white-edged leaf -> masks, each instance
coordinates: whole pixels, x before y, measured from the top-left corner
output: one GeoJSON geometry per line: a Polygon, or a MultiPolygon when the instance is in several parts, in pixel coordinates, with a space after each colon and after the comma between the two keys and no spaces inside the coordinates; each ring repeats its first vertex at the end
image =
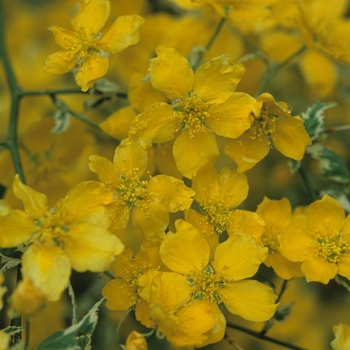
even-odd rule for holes
{"type": "Polygon", "coordinates": [[[325,110],[333,107],[338,104],[334,102],[323,103],[317,102],[307,109],[306,112],[300,113],[304,120],[304,124],[305,128],[309,135],[312,141],[316,140],[320,141],[324,140],[325,136],[325,129],[324,122],[325,116],[324,114],[325,110]]]}
{"type": "Polygon", "coordinates": [[[288,159],[288,165],[291,172],[293,174],[299,169],[301,165],[301,161],[300,160],[288,159]]]}
{"type": "Polygon", "coordinates": [[[55,125],[53,129],[52,128],[51,133],[56,134],[57,134],[61,133],[65,131],[69,128],[71,120],[71,116],[67,109],[61,108],[63,109],[59,109],[54,115],[54,119],[55,125]]]}
{"type": "Polygon", "coordinates": [[[23,326],[9,326],[1,330],[11,336],[25,330],[27,328],[23,326]]]}
{"type": "MultiPolygon", "coordinates": [[[[89,342],[86,342],[86,339],[80,339],[82,335],[80,335],[78,339],[78,333],[85,335],[92,334],[96,326],[98,319],[98,309],[102,302],[106,298],[103,298],[95,304],[83,318],[82,320],[64,330],[55,333],[46,339],[34,349],[37,350],[86,350],[80,346],[81,342],[84,346],[88,346],[89,342]]],[[[90,348],[85,348],[87,350],[90,348]]]]}
{"type": "Polygon", "coordinates": [[[343,286],[344,287],[350,292],[350,280],[345,277],[338,275],[333,279],[338,283],[338,284],[343,286]]]}
{"type": "Polygon", "coordinates": [[[319,161],[319,165],[322,175],[326,178],[344,184],[349,183],[350,179],[350,174],[347,168],[345,163],[342,159],[337,153],[325,146],[317,143],[306,148],[306,152],[312,156],[315,159],[319,161]]]}
{"type": "Polygon", "coordinates": [[[0,270],[0,274],[4,274],[6,270],[13,268],[17,266],[21,263],[21,260],[13,259],[8,259],[3,265],[0,270]]]}

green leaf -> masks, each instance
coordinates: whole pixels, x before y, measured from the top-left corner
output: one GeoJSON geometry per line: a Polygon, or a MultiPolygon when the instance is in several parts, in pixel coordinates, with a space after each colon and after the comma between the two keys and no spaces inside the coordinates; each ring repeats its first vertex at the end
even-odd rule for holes
{"type": "Polygon", "coordinates": [[[292,159],[289,159],[288,161],[288,165],[292,174],[293,174],[299,169],[301,165],[301,161],[292,159]]]}
{"type": "Polygon", "coordinates": [[[13,259],[20,260],[23,253],[16,248],[0,248],[0,255],[4,257],[9,259],[13,259]]]}
{"type": "Polygon", "coordinates": [[[325,117],[324,113],[326,109],[332,108],[337,105],[335,102],[331,102],[325,103],[316,102],[315,104],[308,108],[306,112],[301,113],[304,120],[304,124],[305,128],[309,135],[312,141],[316,140],[321,141],[326,138],[324,121],[325,117]]]}
{"type": "Polygon", "coordinates": [[[340,275],[337,275],[334,280],[340,285],[342,285],[344,287],[350,292],[350,280],[340,275]]]}
{"type": "Polygon", "coordinates": [[[347,168],[345,163],[342,159],[337,153],[323,145],[319,144],[314,144],[306,148],[306,152],[312,156],[315,159],[319,161],[319,165],[322,175],[326,178],[343,184],[349,183],[350,179],[350,174],[347,168]]]}
{"type": "Polygon", "coordinates": [[[81,321],[71,326],[64,330],[55,333],[46,339],[40,344],[34,350],[89,350],[89,343],[90,345],[89,337],[93,332],[96,326],[98,319],[98,314],[97,316],[98,309],[104,298],[96,303],[84,317],[81,321]],[[78,338],[78,334],[88,335],[83,339],[81,335],[78,338]]]}

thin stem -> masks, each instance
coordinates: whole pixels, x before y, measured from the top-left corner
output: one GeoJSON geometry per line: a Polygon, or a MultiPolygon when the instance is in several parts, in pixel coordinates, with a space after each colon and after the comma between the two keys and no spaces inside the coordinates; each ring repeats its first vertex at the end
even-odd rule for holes
{"type": "Polygon", "coordinates": [[[204,49],[198,53],[198,56],[195,62],[192,67],[194,71],[199,67],[202,62],[204,55],[209,51],[219,34],[226,20],[226,17],[222,17],[215,30],[204,49]]]}
{"type": "Polygon", "coordinates": [[[28,317],[26,320],[26,333],[25,346],[25,350],[29,350],[30,333],[30,320],[28,317]]]}
{"type": "Polygon", "coordinates": [[[311,182],[304,168],[299,166],[298,171],[305,186],[313,202],[314,201],[315,201],[319,199],[319,198],[316,193],[312,186],[311,182]]]}
{"type": "Polygon", "coordinates": [[[17,143],[17,134],[19,105],[20,99],[22,95],[22,91],[19,86],[16,79],[10,60],[8,56],[5,44],[5,34],[3,13],[2,4],[1,0],[0,1],[0,55],[2,59],[5,71],[6,78],[10,89],[11,97],[11,104],[9,125],[8,132],[8,139],[7,143],[11,153],[16,173],[18,174],[22,182],[25,183],[25,179],[19,154],[17,143]]]}
{"type": "Polygon", "coordinates": [[[307,350],[290,343],[273,338],[260,333],[245,327],[229,322],[227,324],[228,327],[238,330],[265,341],[268,341],[282,346],[289,349],[296,350],[307,350]]]}
{"type": "Polygon", "coordinates": [[[284,280],[282,285],[281,288],[280,293],[279,291],[278,297],[276,301],[276,303],[279,303],[285,291],[287,286],[288,280],[284,280]]]}
{"type": "Polygon", "coordinates": [[[263,93],[271,80],[277,72],[287,65],[297,57],[303,53],[307,48],[307,46],[302,46],[301,48],[287,58],[282,62],[276,65],[274,65],[270,66],[257,93],[256,92],[256,97],[263,93]]]}
{"type": "Polygon", "coordinates": [[[69,109],[66,110],[71,114],[77,119],[83,122],[89,126],[100,131],[102,131],[102,130],[99,125],[88,119],[82,114],[76,112],[69,109]]]}
{"type": "Polygon", "coordinates": [[[340,125],[342,126],[338,126],[332,127],[326,130],[326,133],[330,134],[330,133],[342,131],[346,131],[350,130],[350,125],[340,125]]]}

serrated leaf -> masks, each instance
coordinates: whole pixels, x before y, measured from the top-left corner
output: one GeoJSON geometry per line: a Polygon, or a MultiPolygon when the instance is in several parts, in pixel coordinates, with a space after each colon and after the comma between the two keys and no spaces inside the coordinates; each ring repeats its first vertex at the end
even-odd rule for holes
{"type": "Polygon", "coordinates": [[[327,147],[320,144],[314,144],[306,148],[306,152],[312,156],[315,159],[319,161],[319,165],[322,175],[326,178],[337,182],[347,184],[350,180],[350,174],[347,168],[345,163],[339,155],[335,152],[327,147]]]}
{"type": "Polygon", "coordinates": [[[78,343],[81,349],[86,350],[91,350],[91,334],[86,334],[88,335],[85,335],[78,337],[78,343]]]}
{"type": "Polygon", "coordinates": [[[301,165],[301,161],[292,159],[289,159],[288,161],[288,165],[291,172],[293,174],[299,169],[301,165]]]}
{"type": "Polygon", "coordinates": [[[325,127],[324,122],[325,116],[324,114],[325,110],[333,107],[337,105],[335,102],[331,102],[325,103],[316,102],[315,104],[308,108],[306,112],[301,113],[304,120],[304,124],[305,128],[309,135],[312,141],[324,139],[325,132],[325,127]]]}
{"type": "Polygon", "coordinates": [[[6,270],[13,268],[19,265],[21,262],[20,260],[16,260],[10,259],[11,260],[7,260],[1,268],[0,270],[0,274],[4,274],[6,270]]]}
{"type": "Polygon", "coordinates": [[[342,276],[338,275],[333,279],[338,283],[338,284],[343,286],[344,287],[350,292],[350,280],[349,280],[346,278],[342,276]]]}
{"type": "MultiPolygon", "coordinates": [[[[96,326],[98,319],[98,314],[97,316],[98,309],[104,298],[97,302],[83,318],[81,321],[71,326],[64,330],[55,333],[46,339],[34,349],[36,350],[78,350],[85,349],[80,347],[80,341],[77,335],[82,333],[84,335],[92,334],[96,326]]],[[[82,342],[85,344],[85,341],[82,342]]]]}
{"type": "Polygon", "coordinates": [[[0,248],[0,255],[6,258],[11,259],[20,260],[23,253],[16,248],[0,248]]]}
{"type": "Polygon", "coordinates": [[[9,326],[7,327],[6,328],[1,331],[3,331],[8,334],[12,336],[13,335],[19,333],[27,328],[23,326],[9,326]]]}
{"type": "Polygon", "coordinates": [[[56,134],[57,134],[61,133],[65,131],[69,128],[71,119],[71,115],[70,114],[66,108],[62,107],[62,109],[58,110],[54,115],[54,119],[55,125],[53,129],[52,128],[51,133],[56,134]]]}

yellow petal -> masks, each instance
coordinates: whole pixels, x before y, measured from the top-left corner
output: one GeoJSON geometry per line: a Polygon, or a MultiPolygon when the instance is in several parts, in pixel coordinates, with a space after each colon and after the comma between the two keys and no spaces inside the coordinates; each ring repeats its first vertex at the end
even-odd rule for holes
{"type": "Polygon", "coordinates": [[[208,130],[207,132],[200,132],[191,137],[188,130],[184,130],[176,139],[173,148],[173,152],[177,167],[184,176],[191,179],[196,171],[202,166],[208,162],[215,162],[219,155],[219,151],[214,134],[208,130]]]}
{"type": "Polygon", "coordinates": [[[342,323],[338,323],[340,324],[333,326],[333,331],[335,335],[335,339],[329,344],[331,345],[333,350],[346,350],[350,348],[350,325],[342,323]]]}
{"type": "Polygon", "coordinates": [[[236,139],[229,139],[226,145],[224,150],[227,155],[234,160],[238,167],[237,171],[242,172],[247,171],[253,167],[260,161],[269,153],[270,147],[268,141],[266,137],[251,139],[249,132],[245,132],[242,136],[236,139]]]}
{"type": "Polygon", "coordinates": [[[112,189],[118,187],[120,183],[120,180],[113,163],[106,158],[96,155],[91,155],[89,158],[90,161],[89,166],[91,171],[97,174],[98,177],[103,183],[108,184],[108,188],[112,189]]]}
{"type": "Polygon", "coordinates": [[[173,118],[173,109],[169,104],[163,103],[155,103],[147,108],[143,113],[138,115],[133,121],[130,126],[129,137],[131,140],[135,140],[139,139],[142,147],[147,148],[151,147],[152,143],[161,143],[171,141],[174,137],[174,132],[178,125],[173,118]]]}
{"type": "Polygon", "coordinates": [[[187,59],[180,55],[175,49],[162,46],[158,46],[156,50],[157,54],[157,58],[151,59],[149,70],[150,77],[153,87],[166,95],[169,99],[184,98],[188,92],[192,90],[195,78],[191,67],[187,59]]]}
{"type": "Polygon", "coordinates": [[[13,184],[13,189],[16,197],[22,201],[26,213],[36,218],[45,217],[47,214],[47,196],[34,190],[28,186],[23,184],[20,179],[18,175],[16,175],[13,184]]]}
{"type": "Polygon", "coordinates": [[[217,57],[216,57],[207,62],[202,64],[195,73],[195,77],[194,90],[198,98],[199,98],[213,104],[220,104],[225,102],[232,94],[235,90],[239,81],[241,80],[245,72],[244,64],[238,64],[234,65],[230,64],[230,55],[222,55],[217,57]]]}
{"type": "Polygon", "coordinates": [[[278,252],[276,252],[269,255],[265,262],[265,265],[269,267],[271,266],[279,277],[286,280],[289,280],[294,277],[302,277],[303,275],[302,271],[301,270],[301,263],[299,262],[292,262],[288,260],[284,257],[278,252]]]}
{"type": "Polygon", "coordinates": [[[64,200],[62,210],[68,217],[73,219],[77,223],[87,222],[95,224],[105,228],[109,227],[112,220],[110,209],[106,206],[111,203],[113,199],[113,195],[111,191],[107,190],[103,183],[95,181],[87,181],[80,183],[71,189],[64,200]]]}
{"type": "Polygon", "coordinates": [[[88,1],[79,2],[81,6],[78,15],[71,20],[72,26],[76,31],[83,30],[86,35],[89,36],[98,32],[104,25],[109,15],[110,11],[110,2],[107,0],[92,0],[88,1]]]}
{"type": "Polygon", "coordinates": [[[256,272],[261,264],[265,259],[267,255],[267,249],[257,245],[254,238],[246,235],[235,234],[230,236],[227,240],[217,246],[213,263],[213,267],[217,273],[220,273],[228,280],[236,281],[253,276],[256,272]]]}
{"type": "Polygon", "coordinates": [[[129,46],[135,44],[139,41],[140,37],[139,28],[145,21],[141,16],[137,15],[131,15],[127,16],[121,16],[116,19],[111,26],[98,43],[98,46],[105,51],[109,53],[117,53],[123,50],[129,46]]]}
{"type": "Polygon", "coordinates": [[[82,91],[86,92],[89,88],[93,87],[94,84],[97,80],[105,75],[107,71],[109,66],[109,62],[108,58],[96,55],[90,55],[79,70],[75,77],[76,82],[78,86],[80,86],[82,91]]]}
{"type": "Polygon", "coordinates": [[[14,210],[8,207],[6,203],[2,200],[0,200],[0,247],[4,248],[8,248],[15,247],[23,243],[30,238],[37,229],[32,221],[28,219],[28,214],[22,211],[18,210],[14,210]]]}
{"type": "Polygon", "coordinates": [[[305,276],[307,282],[319,282],[324,284],[328,284],[329,280],[334,278],[338,272],[338,268],[336,264],[330,263],[319,258],[313,258],[304,261],[301,266],[301,269],[305,276]]]}
{"type": "Polygon", "coordinates": [[[244,281],[232,282],[228,282],[222,290],[220,290],[220,295],[227,309],[232,313],[238,315],[247,320],[258,322],[269,320],[275,313],[277,306],[275,303],[277,297],[271,288],[255,280],[242,280],[244,281]]]}
{"type": "Polygon", "coordinates": [[[106,229],[98,226],[86,223],[87,224],[81,224],[76,226],[68,232],[67,236],[63,238],[64,242],[63,248],[70,260],[72,268],[80,272],[90,271],[97,272],[102,272],[108,270],[115,256],[121,253],[124,248],[124,246],[118,238],[106,229]]]}
{"type": "Polygon", "coordinates": [[[193,199],[191,198],[194,194],[193,190],[192,190],[185,185],[182,180],[176,179],[176,178],[164,175],[158,175],[151,178],[147,185],[147,189],[153,193],[165,207],[169,212],[176,212],[176,211],[188,209],[192,203],[193,199]]]}
{"type": "Polygon", "coordinates": [[[63,28],[58,26],[53,25],[48,28],[48,30],[49,30],[53,33],[55,40],[63,49],[68,50],[69,50],[76,45],[76,36],[74,32],[63,28]]]}
{"type": "Polygon", "coordinates": [[[126,342],[125,346],[125,350],[147,350],[148,348],[148,344],[146,338],[141,334],[135,331],[132,331],[129,335],[126,342]]]}
{"type": "Polygon", "coordinates": [[[113,279],[106,284],[102,290],[102,294],[107,300],[106,307],[111,310],[127,310],[136,303],[137,299],[137,290],[136,286],[131,285],[129,282],[122,279],[113,279]]]}
{"type": "Polygon", "coordinates": [[[54,53],[48,56],[44,63],[44,68],[46,72],[54,74],[63,74],[69,72],[74,68],[76,63],[77,55],[70,51],[63,51],[63,50],[54,53]]]}
{"type": "Polygon", "coordinates": [[[57,301],[68,284],[71,271],[69,259],[62,249],[54,244],[48,245],[32,244],[22,256],[22,273],[24,278],[30,278],[33,282],[36,288],[37,288],[46,295],[49,301],[57,301]]]}
{"type": "Polygon", "coordinates": [[[250,128],[254,118],[250,114],[251,110],[255,103],[255,99],[249,95],[244,93],[233,93],[224,103],[211,106],[209,109],[210,116],[206,118],[207,124],[213,132],[221,136],[232,138],[236,138],[242,135],[244,131],[250,128]]]}
{"type": "Polygon", "coordinates": [[[305,152],[305,147],[312,144],[309,136],[305,129],[304,125],[302,121],[296,118],[290,117],[286,117],[281,119],[276,119],[275,123],[276,131],[271,135],[273,143],[277,150],[287,157],[297,160],[301,160],[305,152]]]}
{"type": "Polygon", "coordinates": [[[207,243],[194,226],[183,220],[177,220],[175,224],[177,231],[176,233],[168,232],[160,246],[160,255],[163,262],[168,268],[176,272],[189,275],[194,270],[201,270],[206,267],[209,261],[210,251],[209,247],[207,243]]]}

